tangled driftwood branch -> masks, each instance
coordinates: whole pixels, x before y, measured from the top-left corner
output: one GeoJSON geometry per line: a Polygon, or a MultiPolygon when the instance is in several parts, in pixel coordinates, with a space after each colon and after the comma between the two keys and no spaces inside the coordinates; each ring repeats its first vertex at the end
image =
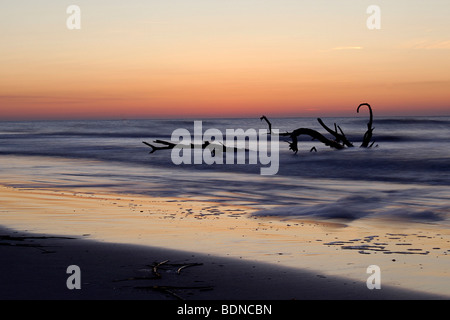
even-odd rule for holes
{"type": "Polygon", "coordinates": [[[366,106],[369,108],[370,116],[369,122],[367,124],[367,128],[368,128],[365,134],[364,133],[363,141],[361,145],[361,147],[371,147],[373,146],[374,142],[369,146],[369,144],[372,138],[372,135],[374,128],[372,128],[373,118],[373,114],[371,106],[367,103],[363,103],[358,106],[357,111],[359,114],[359,110],[361,106],[366,106]]]}
{"type": "MultiPolygon", "coordinates": [[[[324,123],[321,118],[316,119],[319,123],[334,138],[327,138],[321,133],[313,129],[307,128],[299,128],[290,132],[279,133],[279,136],[290,138],[289,147],[295,154],[298,152],[298,140],[300,135],[307,135],[329,147],[339,150],[355,146],[348,139],[340,126],[334,123],[334,131],[324,123]]],[[[374,140],[372,143],[373,129],[373,112],[371,106],[367,103],[361,103],[357,108],[357,114],[362,106],[367,106],[369,110],[369,121],[367,124],[367,130],[364,135],[361,147],[370,148],[374,145],[374,140]]],[[[143,143],[151,148],[150,154],[160,150],[169,150],[175,148],[177,144],[169,141],[161,140],[154,140],[154,143],[160,144],[160,146],[143,141],[143,143]]],[[[232,147],[228,147],[222,144],[218,145],[205,140],[201,145],[197,145],[197,147],[204,149],[210,148],[213,156],[215,151],[220,149],[224,152],[229,150],[238,151],[240,148],[232,147]]],[[[268,134],[274,134],[272,128],[272,124],[267,117],[264,115],[259,118],[267,123],[269,130],[268,134]]],[[[188,148],[195,148],[196,146],[192,143],[185,146],[188,148]]],[[[316,151],[318,150],[314,147],[309,151],[316,151]]],[[[246,148],[245,151],[249,151],[246,148]]]]}
{"type": "MultiPolygon", "coordinates": [[[[291,150],[296,154],[298,151],[298,137],[301,135],[308,135],[314,139],[312,140],[317,140],[328,146],[339,150],[348,147],[353,147],[353,143],[349,141],[341,127],[335,123],[334,125],[335,129],[334,131],[330,128],[319,118],[318,119],[319,124],[329,133],[334,137],[334,140],[327,138],[322,134],[315,130],[307,128],[301,128],[294,130],[291,132],[279,133],[280,136],[290,137],[289,148],[291,150]]],[[[364,135],[361,147],[369,148],[373,146],[374,142],[370,143],[371,141],[374,128],[372,128],[373,120],[373,114],[371,106],[367,103],[363,103],[358,106],[357,110],[358,114],[361,106],[368,106],[370,113],[370,117],[367,125],[368,129],[364,135]]],[[[272,124],[264,114],[260,119],[266,121],[269,127],[269,133],[273,135],[272,128],[272,124]]],[[[310,151],[316,150],[314,146],[310,151]]]]}

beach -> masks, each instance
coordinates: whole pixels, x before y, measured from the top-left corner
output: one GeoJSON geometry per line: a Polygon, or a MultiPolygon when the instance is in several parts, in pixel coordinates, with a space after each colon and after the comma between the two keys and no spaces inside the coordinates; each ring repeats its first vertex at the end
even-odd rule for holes
{"type": "MultiPolygon", "coordinates": [[[[312,307],[308,304],[294,306],[284,318],[273,302],[326,300],[450,300],[450,160],[449,1],[380,1],[372,4],[365,1],[128,1],[26,1],[3,1],[1,13],[0,98],[0,300],[41,300],[152,300],[138,316],[215,315],[229,302],[251,316],[272,308],[277,319],[302,316],[327,311],[335,318],[360,309],[312,307]],[[183,303],[171,305],[169,314],[159,312],[164,303],[183,303]],[[200,300],[199,309],[188,309],[200,300]],[[213,300],[216,309],[206,308],[213,300]]],[[[128,318],[132,308],[109,308],[126,312],[128,318]]],[[[226,317],[235,311],[224,308],[226,317]]]]}
{"type": "Polygon", "coordinates": [[[355,299],[448,299],[448,249],[450,233],[436,233],[432,226],[425,230],[414,225],[378,224],[374,222],[370,227],[354,226],[296,220],[278,222],[251,217],[252,208],[225,205],[212,201],[111,194],[99,192],[23,189],[1,186],[0,191],[2,206],[1,253],[2,299],[136,299],[163,300],[254,300],[355,299]],[[368,289],[366,281],[370,274],[366,273],[367,266],[378,264],[382,270],[381,289],[368,289]],[[68,290],[66,283],[69,276],[66,269],[71,265],[78,265],[81,271],[81,289],[68,290]],[[356,250],[341,248],[351,244],[356,250]]]}
{"type": "MultiPolygon", "coordinates": [[[[192,131],[193,122],[188,120],[121,120],[33,121],[2,122],[0,137],[0,224],[3,228],[0,244],[3,285],[0,290],[2,299],[151,299],[156,300],[239,299],[371,299],[448,298],[450,294],[450,215],[449,139],[442,138],[438,143],[425,137],[447,137],[450,119],[443,117],[377,118],[376,145],[372,148],[351,148],[335,150],[318,145],[316,141],[300,141],[298,154],[293,154],[282,140],[279,155],[279,171],[274,175],[260,175],[261,164],[173,164],[170,150],[151,151],[142,141],[170,140],[171,131],[184,127],[192,131]],[[66,285],[68,266],[80,267],[81,289],[69,290],[66,285]],[[411,130],[411,126],[420,131],[420,135],[411,130]],[[307,152],[315,146],[318,152],[307,152]],[[151,286],[156,289],[139,289],[151,286]]],[[[263,128],[267,125],[258,119],[210,119],[203,122],[203,128],[217,128],[224,132],[229,128],[263,128]]],[[[352,141],[357,141],[364,119],[340,118],[325,121],[341,123],[352,141]]],[[[273,119],[274,126],[285,128],[308,127],[315,118],[273,119]]]]}

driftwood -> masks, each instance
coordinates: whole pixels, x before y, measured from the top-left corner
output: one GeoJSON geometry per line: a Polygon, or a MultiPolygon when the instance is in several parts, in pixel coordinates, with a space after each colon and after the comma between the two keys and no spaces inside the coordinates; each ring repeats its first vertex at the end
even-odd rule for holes
{"type": "Polygon", "coordinates": [[[334,124],[335,128],[335,131],[331,130],[330,128],[326,126],[320,118],[317,119],[322,126],[326,130],[335,137],[335,141],[338,143],[342,141],[343,145],[347,146],[348,147],[353,147],[353,145],[346,137],[343,131],[340,126],[337,126],[336,123],[334,124]],[[338,128],[341,133],[340,135],[337,131],[338,128]]]}
{"type": "Polygon", "coordinates": [[[191,264],[182,265],[179,269],[178,267],[177,274],[180,275],[181,270],[185,269],[186,268],[194,266],[199,266],[204,264],[201,263],[189,263],[191,264]]]}
{"type": "MultiPolygon", "coordinates": [[[[165,146],[156,146],[147,142],[143,141],[144,144],[152,148],[152,150],[148,153],[153,153],[158,150],[166,150],[173,149],[173,148],[178,145],[175,143],[163,140],[155,140],[154,143],[158,143],[163,145],[165,146]]],[[[211,143],[208,141],[202,143],[201,148],[204,149],[210,145],[211,143]]],[[[190,146],[191,148],[195,148],[195,144],[191,143],[190,145],[186,145],[186,147],[190,146]]]]}
{"type": "MultiPolygon", "coordinates": [[[[288,137],[292,140],[288,141],[290,150],[291,150],[296,154],[298,151],[298,143],[299,136],[304,135],[310,136],[313,140],[317,140],[329,147],[339,150],[354,147],[353,143],[349,141],[341,127],[334,122],[334,130],[330,129],[320,118],[316,119],[319,123],[334,138],[328,138],[316,130],[308,128],[299,128],[291,132],[279,133],[279,136],[288,137]]],[[[367,124],[367,130],[364,135],[362,143],[360,147],[371,148],[374,144],[374,140],[372,143],[373,129],[373,112],[371,106],[367,103],[361,103],[357,108],[357,113],[359,113],[360,108],[363,106],[367,106],[369,110],[369,121],[367,124]]],[[[201,145],[196,145],[192,143],[184,146],[188,148],[197,148],[201,147],[203,149],[210,148],[213,156],[216,149],[222,147],[222,151],[226,152],[230,150],[238,151],[243,149],[232,147],[228,147],[222,144],[214,144],[208,141],[204,141],[201,145]]],[[[169,150],[175,148],[177,144],[169,141],[161,140],[154,140],[153,143],[160,144],[160,146],[143,141],[143,143],[151,148],[150,154],[151,154],[159,150],[169,150]]],[[[272,124],[267,117],[264,115],[259,119],[266,122],[269,128],[268,134],[275,134],[272,130],[272,124]]],[[[316,151],[317,153],[317,150],[314,146],[309,152],[316,151]]],[[[245,151],[249,151],[248,149],[244,149],[245,151]]]]}
{"type": "Polygon", "coordinates": [[[160,262],[156,262],[152,265],[147,265],[152,268],[152,276],[138,276],[121,279],[116,279],[112,281],[115,282],[119,282],[137,280],[157,280],[162,279],[162,276],[159,271],[158,268],[163,267],[161,266],[175,267],[177,268],[177,272],[176,270],[177,275],[180,275],[182,270],[189,267],[197,266],[201,266],[204,264],[202,263],[191,263],[177,264],[169,263],[168,264],[169,260],[167,260],[160,262]]]}
{"type": "MultiPolygon", "coordinates": [[[[230,147],[223,144],[222,143],[218,144],[214,144],[208,141],[204,141],[201,145],[196,145],[192,143],[185,145],[186,149],[190,147],[192,149],[198,147],[203,149],[210,148],[212,156],[216,155],[214,150],[222,148],[222,152],[233,151],[235,152],[240,151],[249,151],[249,149],[245,148],[230,147]]],[[[154,140],[154,143],[162,144],[164,146],[158,146],[149,143],[143,140],[142,143],[152,148],[152,149],[149,153],[151,154],[159,150],[169,150],[174,148],[178,145],[175,143],[164,140],[154,140]]]]}
{"type": "Polygon", "coordinates": [[[155,264],[152,269],[154,274],[157,278],[161,278],[161,276],[158,272],[157,270],[159,266],[160,266],[168,262],[170,260],[166,260],[155,264]]]}
{"type": "Polygon", "coordinates": [[[338,142],[334,140],[331,140],[327,138],[317,131],[312,129],[306,128],[300,128],[291,132],[283,133],[285,134],[280,134],[280,136],[289,136],[292,140],[289,144],[289,149],[296,153],[298,152],[298,137],[301,135],[308,135],[312,137],[313,139],[318,140],[327,146],[329,146],[336,149],[342,149],[345,147],[338,142]]]}
{"type": "MultiPolygon", "coordinates": [[[[301,128],[294,130],[291,132],[280,133],[279,136],[290,137],[289,148],[291,150],[296,154],[298,151],[298,137],[302,135],[307,135],[313,138],[313,140],[317,140],[321,142],[325,145],[340,150],[349,147],[353,147],[353,143],[348,140],[345,134],[340,126],[334,124],[335,129],[334,131],[330,128],[319,118],[317,119],[319,124],[329,133],[334,137],[334,140],[328,138],[319,132],[315,130],[307,128],[301,128]]],[[[374,142],[370,143],[372,138],[374,128],[372,128],[373,120],[373,114],[371,106],[367,103],[363,103],[358,106],[357,110],[358,114],[361,106],[368,106],[370,113],[370,117],[367,126],[367,130],[364,135],[361,147],[369,148],[373,146],[374,142]]],[[[269,127],[269,134],[273,134],[272,129],[272,124],[264,114],[259,120],[265,120],[269,127]]],[[[318,150],[314,147],[309,152],[318,150]]]]}
{"type": "MultiPolygon", "coordinates": [[[[113,280],[113,282],[132,281],[138,280],[139,281],[145,280],[156,281],[162,281],[163,277],[159,272],[159,268],[167,270],[167,266],[169,268],[177,267],[177,276],[180,276],[181,271],[188,267],[199,266],[203,265],[203,263],[169,263],[169,260],[165,260],[161,262],[155,262],[151,265],[146,265],[152,268],[151,269],[153,276],[133,277],[123,279],[113,280]]],[[[198,290],[203,291],[212,290],[215,288],[212,286],[181,286],[161,285],[157,285],[153,284],[148,286],[134,286],[135,289],[146,290],[152,290],[161,292],[172,296],[179,300],[185,300],[181,296],[176,293],[175,290],[198,290]]],[[[167,276],[175,274],[167,272],[167,276]]]]}
{"type": "Polygon", "coordinates": [[[374,142],[369,146],[369,144],[372,138],[372,135],[374,128],[372,128],[373,118],[373,114],[371,106],[367,103],[363,103],[358,106],[357,111],[359,114],[359,110],[361,106],[366,106],[369,108],[370,116],[369,122],[367,124],[367,128],[368,128],[365,134],[364,133],[363,141],[361,145],[361,147],[371,147],[373,146],[374,142]]]}

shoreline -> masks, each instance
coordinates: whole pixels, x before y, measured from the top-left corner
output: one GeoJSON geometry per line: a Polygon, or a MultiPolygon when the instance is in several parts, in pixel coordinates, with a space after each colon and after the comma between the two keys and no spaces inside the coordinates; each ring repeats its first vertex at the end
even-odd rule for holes
{"type": "Polygon", "coordinates": [[[0,227],[2,238],[0,247],[1,255],[0,273],[2,288],[0,292],[0,299],[5,300],[184,300],[358,300],[384,300],[447,299],[443,296],[429,294],[385,286],[380,290],[368,290],[364,284],[337,277],[328,277],[313,272],[257,262],[233,259],[153,247],[112,243],[104,243],[80,238],[45,234],[33,234],[0,227]],[[68,289],[66,283],[71,274],[67,272],[67,267],[76,263],[80,268],[81,289],[68,289]],[[162,262],[156,270],[159,276],[155,275],[154,267],[162,262]],[[6,235],[21,240],[5,239],[6,235]],[[179,266],[187,266],[178,272],[179,266]]]}
{"type": "MultiPolygon", "coordinates": [[[[365,220],[354,223],[326,223],[318,221],[287,220],[281,221],[251,216],[252,207],[234,206],[198,199],[164,198],[109,193],[78,189],[69,190],[23,189],[0,185],[0,199],[3,205],[0,224],[5,228],[2,234],[16,236],[27,233],[63,237],[72,237],[76,239],[31,239],[32,243],[44,246],[37,248],[0,244],[3,283],[10,283],[1,294],[4,299],[16,289],[16,299],[177,299],[174,295],[158,292],[145,295],[129,289],[138,286],[133,281],[120,283],[120,290],[113,289],[119,283],[112,280],[132,278],[149,272],[153,263],[168,260],[172,263],[201,263],[204,265],[186,268],[183,273],[193,276],[180,282],[180,276],[174,279],[178,286],[191,287],[206,287],[183,293],[185,299],[378,299],[449,299],[449,288],[447,244],[450,240],[450,231],[444,230],[424,229],[415,224],[376,223],[365,220]],[[85,282],[95,284],[93,292],[67,293],[65,266],[82,264],[94,269],[85,282]],[[368,290],[366,267],[376,264],[382,269],[382,290],[368,290]],[[59,272],[57,295],[40,289],[49,287],[48,281],[34,278],[35,273],[48,277],[59,272]],[[26,295],[28,284],[39,295],[26,295]]],[[[177,273],[173,266],[167,270],[170,277],[177,273]]],[[[28,242],[13,241],[9,243],[23,244],[28,242]]]]}

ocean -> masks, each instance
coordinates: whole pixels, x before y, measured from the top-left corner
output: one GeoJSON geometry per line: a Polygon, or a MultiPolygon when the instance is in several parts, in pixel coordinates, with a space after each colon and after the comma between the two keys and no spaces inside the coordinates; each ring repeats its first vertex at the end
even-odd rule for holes
{"type": "MultiPolygon", "coordinates": [[[[218,202],[249,205],[259,210],[254,215],[274,219],[303,218],[325,220],[343,219],[350,221],[366,218],[385,218],[450,226],[450,117],[374,117],[373,148],[359,148],[366,128],[367,118],[360,116],[351,118],[322,118],[331,129],[337,123],[356,147],[340,150],[332,149],[306,136],[299,137],[299,151],[296,155],[288,149],[287,138],[280,137],[279,168],[275,175],[260,175],[261,164],[174,164],[171,158],[171,150],[159,150],[150,154],[150,149],[142,141],[170,140],[174,130],[181,128],[194,132],[194,119],[175,120],[92,120],[38,121],[0,121],[0,170],[3,183],[12,186],[26,188],[92,188],[109,190],[119,193],[203,199],[214,198],[218,202]],[[309,152],[313,146],[318,152],[309,152]]],[[[237,119],[195,119],[202,122],[203,130],[213,128],[224,132],[228,129],[267,129],[267,124],[258,118],[237,119]]],[[[304,127],[314,129],[331,138],[314,118],[271,118],[272,129],[279,129],[280,133],[304,127]]],[[[249,149],[256,146],[248,143],[249,149]]]]}

